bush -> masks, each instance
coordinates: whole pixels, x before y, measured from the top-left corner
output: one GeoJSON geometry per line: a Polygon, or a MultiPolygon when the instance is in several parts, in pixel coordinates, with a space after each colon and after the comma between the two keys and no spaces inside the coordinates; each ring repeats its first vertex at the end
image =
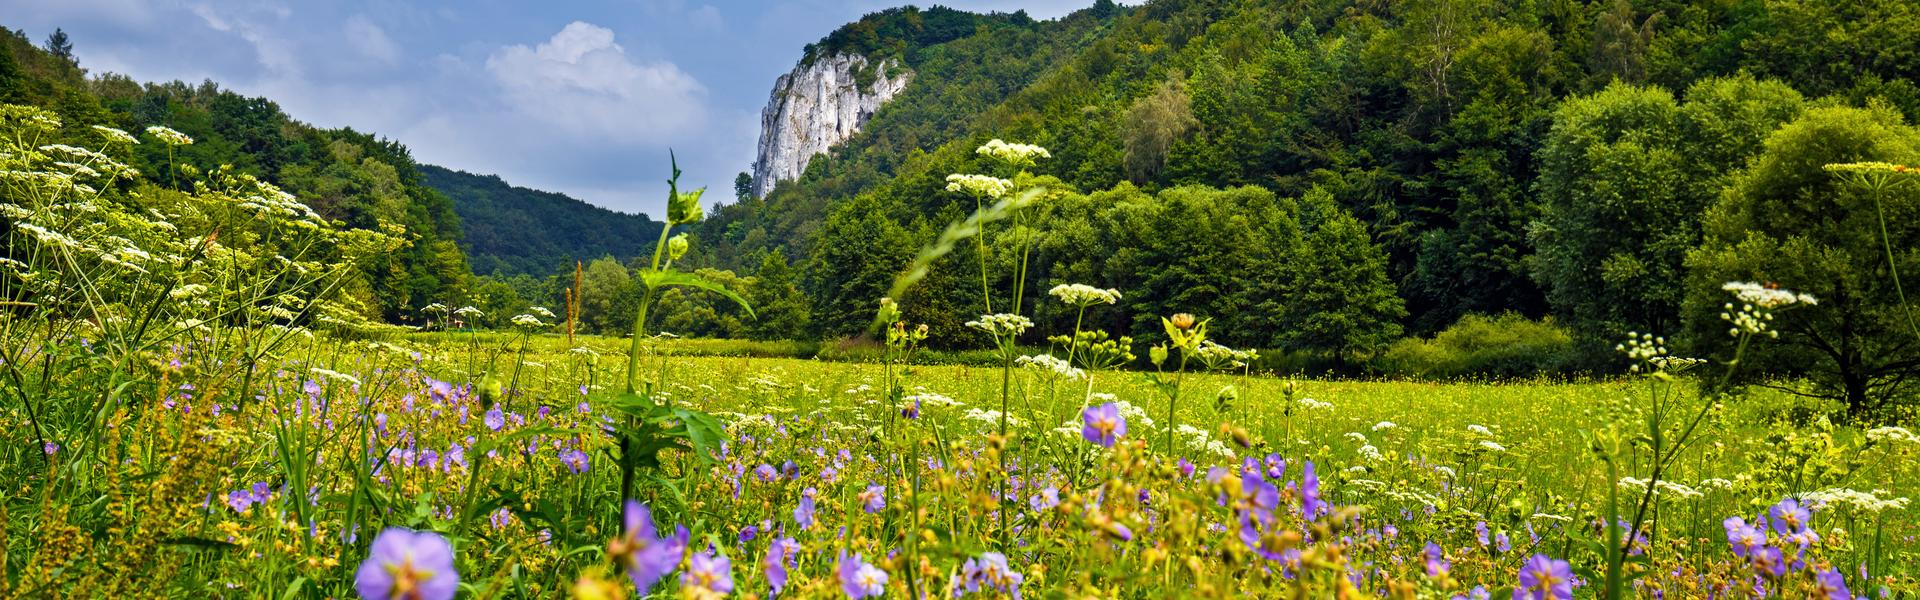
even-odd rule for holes
{"type": "Polygon", "coordinates": [[[1565,371],[1570,363],[1571,335],[1549,318],[1537,322],[1514,312],[1492,317],[1471,313],[1430,339],[1408,338],[1393,344],[1378,360],[1380,369],[1390,374],[1411,377],[1446,379],[1466,377],[1519,378],[1565,371]]]}

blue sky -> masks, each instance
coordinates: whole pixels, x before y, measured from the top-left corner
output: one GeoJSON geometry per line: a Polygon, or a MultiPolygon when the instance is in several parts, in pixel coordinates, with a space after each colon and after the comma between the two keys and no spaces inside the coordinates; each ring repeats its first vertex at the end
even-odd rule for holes
{"type": "MultiPolygon", "coordinates": [[[[269,97],[297,119],[325,127],[349,126],[400,140],[423,162],[500,176],[517,185],[561,192],[620,211],[662,212],[668,147],[679,155],[687,184],[709,186],[712,198],[730,198],[734,174],[751,168],[761,109],[776,77],[793,67],[805,45],[864,14],[906,2],[902,0],[798,0],[779,2],[712,0],[468,1],[0,0],[0,23],[40,41],[57,26],[70,33],[80,65],[94,72],[113,71],[145,81],[210,79],[242,93],[269,97]]],[[[1092,4],[1093,0],[947,0],[939,4],[977,11],[1026,10],[1036,18],[1053,18],[1092,4]]]]}

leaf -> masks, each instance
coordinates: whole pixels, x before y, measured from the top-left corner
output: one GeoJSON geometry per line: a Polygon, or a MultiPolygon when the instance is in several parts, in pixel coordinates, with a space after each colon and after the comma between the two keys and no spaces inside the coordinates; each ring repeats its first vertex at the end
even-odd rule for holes
{"type": "Polygon", "coordinates": [[[648,270],[640,274],[641,283],[649,289],[657,289],[662,287],[681,286],[694,288],[718,294],[734,302],[747,312],[750,318],[758,319],[750,304],[740,295],[718,283],[696,274],[677,271],[657,270],[648,270]]]}

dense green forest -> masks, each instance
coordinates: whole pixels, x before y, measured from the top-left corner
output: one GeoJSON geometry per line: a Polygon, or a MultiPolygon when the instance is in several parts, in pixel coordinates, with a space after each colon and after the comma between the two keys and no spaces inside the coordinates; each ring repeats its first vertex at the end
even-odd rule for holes
{"type": "MultiPolygon", "coordinates": [[[[1770,138],[1796,121],[1839,110],[1900,137],[1919,113],[1920,5],[1894,0],[1839,3],[1759,0],[1685,2],[1448,0],[1431,2],[1193,0],[1118,7],[1106,2],[1055,21],[982,23],[972,35],[902,54],[917,74],[912,85],[877,114],[862,133],[767,195],[722,207],[696,230],[718,268],[748,268],[773,247],[801,259],[820,335],[856,334],[861,300],[879,296],[910,254],[947,222],[972,210],[971,198],[944,190],[947,174],[982,172],[988,164],[972,150],[991,137],[1033,143],[1053,151],[1031,171],[1065,199],[1039,229],[1035,295],[1062,281],[1119,288],[1136,315],[1176,306],[1210,306],[1234,343],[1308,351],[1369,353],[1389,342],[1396,328],[1428,336],[1471,314],[1551,317],[1573,330],[1590,356],[1630,330],[1678,334],[1688,296],[1689,257],[1704,240],[1706,216],[1735,190],[1748,164],[1770,162],[1770,138]],[[1283,308],[1372,297],[1370,284],[1303,291],[1314,267],[1285,250],[1294,234],[1247,232],[1285,224],[1253,217],[1240,197],[1273,196],[1282,215],[1319,203],[1327,214],[1353,217],[1383,257],[1384,282],[1404,305],[1370,307],[1376,326],[1333,337],[1311,335],[1283,308]],[[1199,203],[1193,214],[1157,219],[1134,215],[1136,197],[1155,197],[1157,210],[1199,203]],[[863,249],[815,243],[852,232],[872,242],[863,249]],[[1148,260],[1134,256],[1157,243],[1170,249],[1148,260]]],[[[954,325],[979,309],[957,297],[905,303],[912,320],[954,325]]],[[[912,30],[920,12],[874,14],[828,39],[912,30]]],[[[1869,143],[1859,152],[1835,148],[1807,161],[1908,160],[1895,145],[1869,143]]],[[[942,269],[964,276],[977,259],[962,249],[942,269]]],[[[1130,330],[1151,340],[1158,324],[1142,321],[1130,330]]],[[[1305,256],[1345,250],[1309,245],[1305,256]]]]}
{"type": "Polygon", "coordinates": [[[565,195],[512,186],[496,176],[473,174],[430,165],[420,166],[426,185],[455,200],[453,206],[463,225],[462,247],[475,274],[492,275],[547,275],[563,271],[570,272],[575,262],[608,256],[631,257],[651,249],[649,245],[658,236],[661,224],[643,215],[619,213],[565,195]]]}
{"type": "Polygon", "coordinates": [[[63,120],[62,138],[79,147],[95,147],[93,125],[136,131],[158,125],[186,134],[194,143],[180,146],[153,143],[136,145],[120,160],[148,175],[146,185],[177,191],[188,189],[192,171],[208,172],[228,164],[238,173],[255,176],[297,196],[325,218],[353,229],[378,230],[386,226],[404,227],[403,248],[359,265],[361,271],[343,289],[364,317],[398,323],[418,322],[420,307],[464,295],[469,275],[466,257],[458,246],[461,225],[448,198],[427,186],[418,166],[399,142],[350,129],[320,129],[295,121],[269,99],[245,97],[208,82],[197,85],[183,83],[143,84],[113,73],[90,76],[72,59],[70,41],[64,52],[35,46],[22,32],[8,30],[0,38],[0,103],[40,106],[53,112],[63,120]]]}

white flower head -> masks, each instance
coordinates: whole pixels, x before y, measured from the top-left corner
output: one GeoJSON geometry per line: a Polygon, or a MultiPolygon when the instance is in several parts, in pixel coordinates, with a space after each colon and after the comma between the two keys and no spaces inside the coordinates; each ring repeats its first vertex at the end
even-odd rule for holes
{"type": "Polygon", "coordinates": [[[1098,304],[1115,304],[1123,296],[1117,289],[1102,289],[1083,284],[1061,284],[1052,288],[1049,293],[1069,305],[1083,308],[1098,304]]]}
{"type": "Polygon", "coordinates": [[[161,126],[151,126],[146,129],[146,133],[159,139],[161,142],[171,146],[181,146],[194,144],[194,140],[189,136],[173,129],[161,126]]]}
{"type": "Polygon", "coordinates": [[[1060,377],[1070,380],[1077,380],[1086,376],[1084,371],[1070,365],[1067,361],[1048,354],[1022,356],[1017,358],[1015,363],[1049,373],[1055,377],[1060,377]]]}
{"type": "Polygon", "coordinates": [[[978,198],[997,199],[1003,196],[1012,189],[1013,183],[1008,180],[985,175],[963,174],[952,174],[947,177],[947,191],[968,193],[978,198]]]}
{"type": "Polygon", "coordinates": [[[1015,337],[1023,333],[1034,325],[1030,319],[1016,314],[998,313],[1000,314],[984,315],[978,319],[964,324],[968,327],[984,331],[997,338],[1004,337],[1015,337]]]}
{"type": "Polygon", "coordinates": [[[1009,143],[997,138],[976,149],[976,153],[996,159],[1016,167],[1032,166],[1039,159],[1052,157],[1045,148],[1036,145],[1015,143],[1009,143]]]}

